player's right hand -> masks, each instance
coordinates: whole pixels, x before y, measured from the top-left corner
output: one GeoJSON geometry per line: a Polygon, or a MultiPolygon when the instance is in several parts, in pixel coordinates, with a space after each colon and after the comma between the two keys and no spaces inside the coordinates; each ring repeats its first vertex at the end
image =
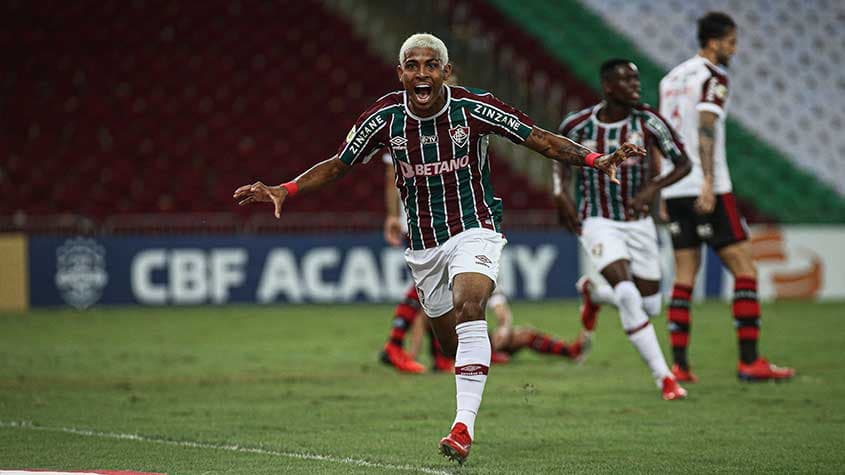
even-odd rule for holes
{"type": "Polygon", "coordinates": [[[581,225],[575,205],[571,198],[561,196],[556,199],[556,203],[558,211],[559,222],[565,229],[574,235],[580,236],[582,230],[581,225]]]}
{"type": "Polygon", "coordinates": [[[385,218],[384,229],[384,237],[386,242],[390,245],[396,247],[401,245],[403,240],[403,234],[400,221],[397,217],[389,216],[385,218]]]}
{"type": "Polygon", "coordinates": [[[609,176],[612,183],[621,184],[617,176],[616,177],[617,166],[630,158],[642,157],[646,156],[646,151],[643,147],[629,143],[625,143],[612,153],[601,156],[594,162],[593,167],[603,172],[609,176]]]}
{"type": "Polygon", "coordinates": [[[283,203],[287,195],[287,190],[281,186],[268,186],[259,181],[253,184],[241,186],[235,190],[233,196],[236,200],[240,200],[238,205],[244,205],[256,202],[272,202],[274,205],[274,214],[277,219],[280,217],[281,209],[283,203]]]}
{"type": "Polygon", "coordinates": [[[716,198],[711,186],[705,183],[700,194],[696,199],[694,203],[694,207],[695,211],[702,215],[710,214],[715,210],[716,198]]]}

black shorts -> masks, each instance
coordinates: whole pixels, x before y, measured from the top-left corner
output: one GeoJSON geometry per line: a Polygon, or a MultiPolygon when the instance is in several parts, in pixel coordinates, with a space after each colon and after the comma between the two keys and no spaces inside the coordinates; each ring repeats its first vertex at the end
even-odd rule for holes
{"type": "Polygon", "coordinates": [[[666,205],[670,220],[668,224],[674,248],[679,249],[698,248],[703,242],[717,250],[728,245],[746,240],[748,236],[747,227],[737,208],[735,199],[732,193],[716,195],[716,203],[714,211],[707,215],[702,215],[696,212],[694,208],[695,197],[687,197],[667,199],[666,205]]]}

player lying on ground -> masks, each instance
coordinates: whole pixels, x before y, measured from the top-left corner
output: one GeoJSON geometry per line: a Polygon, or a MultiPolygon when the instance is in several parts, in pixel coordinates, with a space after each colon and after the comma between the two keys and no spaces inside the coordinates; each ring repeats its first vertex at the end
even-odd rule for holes
{"type": "Polygon", "coordinates": [[[675,281],[668,313],[670,336],[675,361],[673,372],[679,380],[694,382],[698,378],[691,372],[687,356],[691,321],[691,297],[701,258],[701,248],[703,243],[714,249],[735,279],[732,311],[739,347],[738,378],[744,381],[791,379],[795,372],[792,368],[777,367],[758,355],[757,345],[760,328],[760,308],[757,296],[757,270],[752,258],[747,229],[736,205],[726,158],[725,123],[729,89],[726,67],[736,50],[737,28],[733,20],[724,13],[711,12],[698,20],[698,37],[701,48],[697,55],[676,67],[663,78],[660,84],[660,110],[672,123],[687,145],[694,171],[682,180],[663,190],[675,257],[675,281]]]}
{"type": "Polygon", "coordinates": [[[588,335],[593,331],[597,309],[593,301],[611,303],[618,308],[623,330],[648,367],[665,400],[684,398],[687,392],[678,385],[665,360],[649,317],[659,315],[661,306],[659,257],[656,228],[649,212],[650,205],[655,202],[662,188],[680,179],[690,171],[690,163],[685,154],[683,146],[668,124],[649,106],[640,104],[640,82],[638,69],[630,60],[612,59],[603,63],[599,71],[604,97],[602,102],[570,115],[561,123],[561,133],[602,153],[610,153],[626,141],[647,147],[647,156],[630,159],[620,165],[621,183],[612,183],[604,176],[588,169],[578,170],[576,187],[577,205],[569,195],[570,167],[556,164],[555,198],[562,222],[569,231],[577,235],[595,267],[612,287],[603,292],[594,291],[592,302],[589,281],[582,278],[577,286],[586,300],[582,308],[582,320],[588,335]],[[663,155],[675,164],[673,171],[663,176],[656,176],[663,155]]]}
{"type": "Polygon", "coordinates": [[[361,114],[334,156],[317,164],[291,181],[272,187],[259,182],[237,188],[233,196],[241,205],[270,201],[278,218],[285,200],[299,193],[312,192],[343,176],[354,165],[367,162],[381,147],[390,147],[397,170],[396,181],[408,217],[410,245],[405,254],[425,313],[432,318],[433,329],[446,355],[455,355],[457,411],[450,433],[439,442],[442,454],[463,464],[469,453],[476,419],[490,363],[491,350],[485,318],[486,303],[496,284],[500,255],[506,241],[500,232],[502,204],[492,191],[487,149],[490,134],[500,135],[550,158],[571,165],[595,168],[615,181],[616,166],[626,159],[646,154],[642,147],[626,143],[610,154],[601,155],[568,139],[534,126],[532,119],[487,92],[444,85],[451,72],[446,45],[433,35],[417,34],[408,38],[400,49],[397,76],[404,89],[384,95],[361,114]]]}
{"type": "Polygon", "coordinates": [[[583,361],[590,349],[590,342],[583,333],[572,344],[536,329],[525,326],[514,327],[512,313],[505,294],[497,290],[492,295],[488,303],[488,308],[492,310],[497,318],[497,326],[491,337],[493,351],[501,354],[498,362],[507,363],[505,356],[509,357],[526,348],[541,354],[556,355],[577,362],[583,361]]]}

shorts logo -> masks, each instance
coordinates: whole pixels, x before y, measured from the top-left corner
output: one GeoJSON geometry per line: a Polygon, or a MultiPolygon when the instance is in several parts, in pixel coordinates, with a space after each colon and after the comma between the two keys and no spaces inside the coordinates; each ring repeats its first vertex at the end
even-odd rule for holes
{"type": "Polygon", "coordinates": [[[108,275],[106,270],[105,249],[92,239],[78,238],[67,240],[56,252],[57,256],[55,282],[62,296],[66,303],[78,309],[88,308],[99,300],[108,281],[108,275]]]}
{"type": "Polygon", "coordinates": [[[395,150],[405,150],[407,141],[404,137],[398,136],[391,138],[390,141],[391,147],[395,150]]]}
{"type": "Polygon", "coordinates": [[[702,239],[710,239],[713,235],[713,229],[711,224],[701,224],[696,227],[696,232],[698,236],[702,239]]]}
{"type": "Polygon", "coordinates": [[[681,234],[681,227],[679,223],[677,222],[671,222],[668,224],[668,228],[671,234],[677,236],[681,234]]]}
{"type": "Polygon", "coordinates": [[[476,257],[475,255],[476,263],[476,264],[484,266],[489,268],[493,263],[487,256],[481,255],[477,255],[476,257]]]}
{"type": "Polygon", "coordinates": [[[592,247],[591,252],[594,257],[599,258],[602,256],[603,252],[603,246],[600,242],[592,247]]]}
{"type": "Polygon", "coordinates": [[[458,147],[463,147],[467,144],[469,136],[470,127],[464,126],[457,126],[449,129],[449,133],[452,140],[454,144],[458,147]]]}
{"type": "Polygon", "coordinates": [[[439,143],[436,136],[421,136],[420,141],[421,141],[421,145],[426,145],[435,144],[439,143]]]}

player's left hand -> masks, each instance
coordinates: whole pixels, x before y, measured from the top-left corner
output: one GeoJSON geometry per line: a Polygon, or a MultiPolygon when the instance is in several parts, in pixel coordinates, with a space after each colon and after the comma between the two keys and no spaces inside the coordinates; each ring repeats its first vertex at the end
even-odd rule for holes
{"type": "Polygon", "coordinates": [[[629,218],[634,219],[649,215],[650,206],[654,201],[658,190],[656,187],[649,185],[645,185],[634,197],[628,204],[626,211],[629,218]]]}
{"type": "Polygon", "coordinates": [[[272,202],[274,206],[274,213],[276,218],[280,217],[282,205],[287,195],[287,190],[281,186],[268,186],[259,181],[253,184],[241,186],[235,190],[233,196],[236,200],[240,200],[238,205],[243,205],[256,202],[272,202]]]}
{"type": "Polygon", "coordinates": [[[630,158],[642,157],[646,155],[646,151],[643,147],[629,143],[625,143],[611,154],[603,155],[595,160],[593,167],[603,172],[608,175],[612,183],[621,184],[616,175],[617,166],[630,158]]]}

